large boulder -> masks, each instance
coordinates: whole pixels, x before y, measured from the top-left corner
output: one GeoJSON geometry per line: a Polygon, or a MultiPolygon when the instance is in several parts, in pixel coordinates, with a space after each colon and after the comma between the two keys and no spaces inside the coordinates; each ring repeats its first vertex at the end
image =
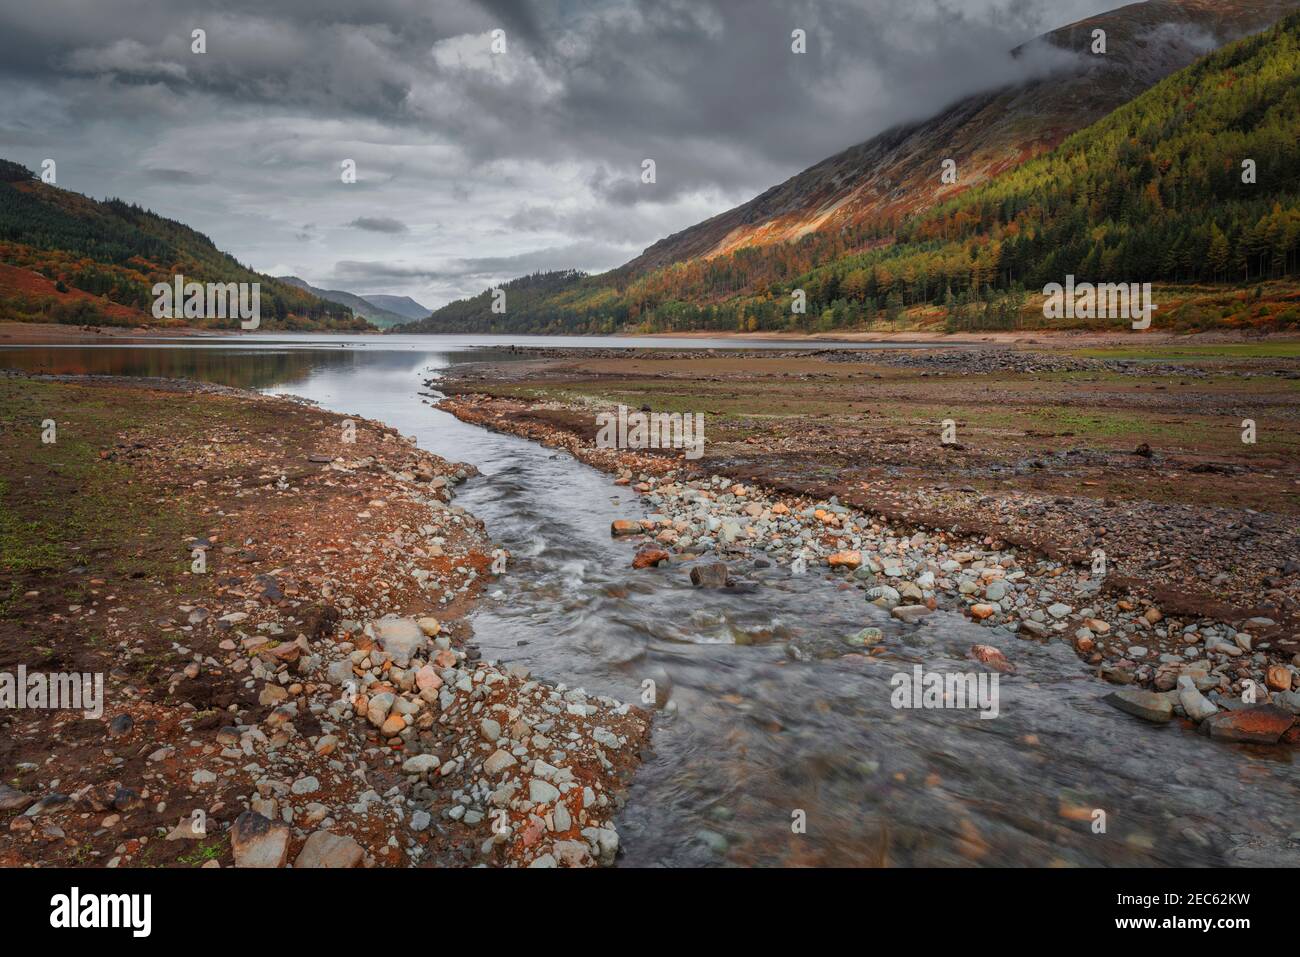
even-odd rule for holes
{"type": "Polygon", "coordinates": [[[336,835],[323,830],[314,833],[308,838],[294,862],[295,869],[306,868],[325,868],[344,869],[357,867],[361,865],[364,855],[362,847],[351,837],[336,835]]]}
{"type": "Polygon", "coordinates": [[[1271,705],[1258,705],[1234,711],[1225,711],[1207,718],[1200,724],[1200,729],[1214,739],[1232,742],[1275,744],[1296,720],[1296,716],[1284,709],[1271,705]]]}
{"type": "Polygon", "coordinates": [[[253,811],[244,811],[235,821],[231,831],[231,844],[236,867],[251,868],[282,868],[287,860],[290,835],[288,827],[282,823],[274,822],[253,811]]]}

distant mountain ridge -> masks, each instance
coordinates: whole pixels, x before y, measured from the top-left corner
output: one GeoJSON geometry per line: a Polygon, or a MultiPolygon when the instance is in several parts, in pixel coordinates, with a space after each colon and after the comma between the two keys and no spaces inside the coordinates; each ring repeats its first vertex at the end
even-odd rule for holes
{"type": "MultiPolygon", "coordinates": [[[[371,327],[345,306],[318,298],[307,291],[249,269],[193,228],[118,199],[101,201],[43,182],[22,164],[0,159],[0,314],[0,320],[95,325],[186,325],[180,320],[156,320],[152,315],[152,287],[159,282],[171,283],[178,274],[198,283],[259,283],[261,329],[363,331],[371,327]]],[[[189,324],[215,329],[238,329],[239,318],[197,320],[189,324]]]]}
{"type": "Polygon", "coordinates": [[[382,294],[366,294],[361,297],[374,306],[404,317],[404,321],[419,320],[427,317],[432,313],[431,309],[420,304],[408,296],[398,296],[382,294]]]}
{"type": "Polygon", "coordinates": [[[407,317],[377,306],[364,297],[340,290],[330,290],[318,288],[295,276],[279,276],[278,280],[311,293],[319,298],[349,307],[355,315],[362,316],[377,328],[388,328],[410,321],[407,317]]]}

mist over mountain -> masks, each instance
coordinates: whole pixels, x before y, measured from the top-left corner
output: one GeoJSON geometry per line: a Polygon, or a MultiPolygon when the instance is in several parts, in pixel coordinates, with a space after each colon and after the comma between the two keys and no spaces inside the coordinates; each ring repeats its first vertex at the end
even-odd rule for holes
{"type": "Polygon", "coordinates": [[[361,297],[375,306],[402,317],[406,320],[416,320],[424,318],[433,311],[408,296],[402,296],[382,294],[369,294],[361,297]]]}
{"type": "MultiPolygon", "coordinates": [[[[983,299],[994,289],[989,280],[1000,275],[1004,291],[1017,271],[994,264],[970,270],[972,260],[987,259],[987,249],[970,248],[965,261],[912,263],[904,286],[891,274],[841,283],[850,270],[875,267],[859,260],[868,252],[892,245],[907,224],[986,185],[996,183],[1142,96],[1154,85],[1228,43],[1262,30],[1299,6],[1296,0],[1149,0],[1072,23],[1009,52],[1035,75],[1022,83],[964,98],[926,120],[896,127],[825,160],[742,205],[662,240],[617,270],[591,277],[560,271],[547,274],[546,295],[537,295],[535,282],[523,303],[512,299],[507,316],[490,314],[487,293],[443,307],[419,328],[442,331],[609,332],[629,325],[644,329],[766,329],[855,324],[889,311],[892,321],[905,308],[950,292],[983,299]],[[800,276],[811,276],[824,266],[833,279],[810,284],[819,310],[818,317],[799,326],[778,296],[800,276]]],[[[1134,157],[1134,168],[1112,167],[1114,188],[1128,196],[1141,188],[1160,189],[1134,157]]],[[[1238,230],[1234,238],[1223,237],[1231,256],[1254,245],[1237,211],[1216,228],[1238,230]]],[[[1195,242],[1177,237],[1187,257],[1207,253],[1211,239],[1210,226],[1201,222],[1195,242]]],[[[1260,117],[1247,109],[1237,124],[1244,130],[1260,117]]],[[[1178,276],[1180,271],[1147,266],[1152,275],[1178,276]]],[[[1021,260],[1020,279],[1038,271],[1021,260]]],[[[1276,178],[1257,197],[1279,188],[1276,178]]],[[[1143,199],[1134,195],[1127,216],[1143,199]]],[[[1031,253],[1045,262],[1048,250],[1031,253]]]]}
{"type": "Polygon", "coordinates": [[[379,328],[387,328],[407,322],[409,317],[392,312],[377,305],[365,298],[342,290],[329,290],[318,288],[297,277],[289,276],[280,276],[281,281],[305,290],[322,299],[348,306],[354,314],[365,318],[373,325],[379,328]]]}

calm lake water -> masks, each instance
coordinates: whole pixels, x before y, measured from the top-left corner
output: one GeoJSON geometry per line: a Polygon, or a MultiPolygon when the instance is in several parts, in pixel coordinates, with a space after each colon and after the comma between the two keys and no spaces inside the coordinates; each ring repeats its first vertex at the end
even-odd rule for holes
{"type": "Polygon", "coordinates": [[[1206,741],[1177,727],[1145,727],[1100,702],[1107,690],[1064,644],[1037,645],[976,626],[956,615],[935,614],[920,628],[906,628],[863,600],[862,593],[816,575],[792,577],[783,568],[740,568],[760,586],[747,596],[692,589],[682,567],[632,571],[630,547],[608,535],[611,520],[644,515],[638,497],[606,476],[550,449],[462,423],[420,396],[423,381],[456,364],[489,359],[494,342],[524,345],[793,348],[790,342],[570,338],[249,336],[236,338],[0,348],[0,367],[55,373],[184,377],[302,396],[334,411],[384,420],[440,456],[476,465],[483,474],[462,486],[457,497],[517,559],[470,619],[485,656],[528,664],[538,675],[634,701],[645,677],[671,689],[668,709],[656,716],[653,744],[619,820],[627,865],[648,865],[1300,865],[1299,775],[1290,755],[1206,741]],[[918,663],[932,671],[968,671],[967,650],[978,641],[1001,646],[1019,669],[1001,681],[1000,718],[987,721],[966,710],[894,710],[889,677],[918,663]],[[843,653],[842,636],[868,625],[883,628],[890,653],[876,662],[843,653]],[[828,656],[797,662],[787,652],[792,643],[828,656]],[[1106,811],[1106,832],[1093,831],[1093,810],[1106,811]],[[800,813],[807,819],[806,834],[791,830],[800,813]]]}

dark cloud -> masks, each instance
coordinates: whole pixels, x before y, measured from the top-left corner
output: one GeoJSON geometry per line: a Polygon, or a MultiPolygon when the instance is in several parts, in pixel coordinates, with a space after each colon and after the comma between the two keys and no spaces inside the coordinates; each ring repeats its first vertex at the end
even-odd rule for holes
{"type": "Polygon", "coordinates": [[[595,271],[617,265],[658,239],[745,200],[831,154],[898,122],[920,118],[962,95],[1012,80],[1042,65],[1002,53],[1043,31],[1118,4],[1117,0],[475,0],[224,0],[219,10],[202,0],[44,0],[0,9],[0,125],[10,158],[35,167],[46,155],[59,159],[60,185],[99,196],[122,196],[194,226],[256,269],[408,294],[436,304],[532,269],[577,267],[595,271]],[[344,185],[338,175],[342,159],[356,160],[359,181],[344,185]],[[791,30],[806,31],[807,53],[791,53],[791,30]],[[507,54],[490,52],[492,30],[505,30],[507,54]],[[191,31],[206,30],[207,53],[191,52],[191,31]],[[641,183],[642,161],[656,162],[656,183],[641,183]],[[304,228],[308,221],[344,227],[304,228]]]}
{"type": "Polygon", "coordinates": [[[408,226],[396,219],[385,217],[358,217],[345,225],[368,231],[395,235],[409,232],[408,226]]]}
{"type": "Polygon", "coordinates": [[[144,172],[162,182],[169,183],[196,184],[210,182],[211,176],[180,169],[158,168],[149,168],[144,172]]]}

